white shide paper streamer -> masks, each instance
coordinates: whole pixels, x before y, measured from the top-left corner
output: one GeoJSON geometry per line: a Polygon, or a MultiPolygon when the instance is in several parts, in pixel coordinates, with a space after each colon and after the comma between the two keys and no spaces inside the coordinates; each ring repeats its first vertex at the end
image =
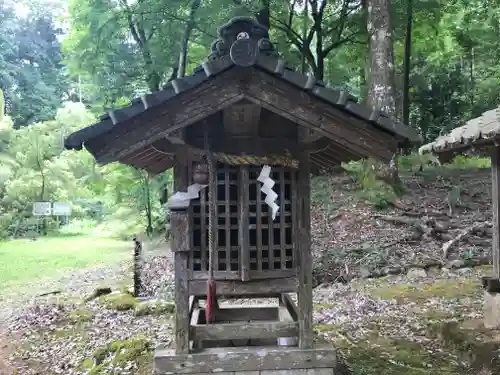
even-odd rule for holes
{"type": "Polygon", "coordinates": [[[272,220],[274,221],[279,210],[279,206],[275,202],[278,196],[272,189],[275,183],[270,177],[271,167],[267,165],[264,165],[257,180],[263,184],[260,190],[266,195],[265,201],[267,205],[271,208],[272,212],[272,220]]]}
{"type": "Polygon", "coordinates": [[[182,203],[186,203],[191,200],[194,199],[198,198],[200,194],[200,191],[207,187],[208,185],[193,184],[188,186],[187,191],[188,192],[177,192],[172,195],[169,200],[169,202],[174,202],[178,204],[182,203]]]}

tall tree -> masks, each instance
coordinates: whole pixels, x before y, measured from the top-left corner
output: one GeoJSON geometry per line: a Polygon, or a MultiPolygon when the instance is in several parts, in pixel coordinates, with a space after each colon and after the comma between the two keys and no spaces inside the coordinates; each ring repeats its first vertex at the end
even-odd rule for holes
{"type": "Polygon", "coordinates": [[[391,14],[392,4],[391,0],[367,0],[367,29],[369,37],[368,68],[368,104],[378,108],[396,117],[395,72],[394,64],[393,35],[393,31],[391,21],[391,14]]]}
{"type": "MultiPolygon", "coordinates": [[[[368,65],[368,94],[367,103],[372,106],[381,109],[393,117],[397,117],[395,85],[395,71],[394,62],[393,31],[391,22],[392,0],[367,0],[367,29],[369,38],[368,65]]],[[[397,192],[402,185],[399,176],[396,158],[394,154],[389,165],[388,174],[389,180],[397,192]]]]}
{"type": "Polygon", "coordinates": [[[403,96],[402,109],[403,117],[402,119],[404,124],[409,124],[410,117],[410,84],[411,56],[412,50],[411,46],[412,42],[412,35],[413,13],[413,0],[407,0],[407,18],[405,40],[404,50],[403,77],[403,96]]]}
{"type": "Polygon", "coordinates": [[[188,19],[185,26],[184,33],[182,39],[182,43],[180,51],[179,64],[177,70],[177,74],[178,78],[184,77],[186,72],[187,60],[188,55],[189,41],[193,30],[196,24],[195,16],[197,11],[200,6],[201,0],[192,0],[189,13],[188,19]]]}

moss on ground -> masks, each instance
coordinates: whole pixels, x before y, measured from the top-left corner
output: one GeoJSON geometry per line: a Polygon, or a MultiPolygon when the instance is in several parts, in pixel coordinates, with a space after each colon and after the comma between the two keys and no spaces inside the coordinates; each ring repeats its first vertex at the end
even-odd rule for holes
{"type": "Polygon", "coordinates": [[[429,325],[427,331],[427,337],[437,340],[440,346],[453,353],[462,360],[467,362],[473,370],[477,371],[486,370],[496,370],[500,372],[500,331],[497,331],[485,328],[480,321],[466,321],[464,322],[452,321],[446,322],[437,322],[429,325]]]}
{"type": "Polygon", "coordinates": [[[402,374],[413,375],[421,375],[435,372],[441,375],[465,375],[466,372],[450,361],[450,357],[438,351],[434,355],[426,345],[417,343],[404,339],[383,337],[375,330],[363,340],[354,343],[349,340],[339,327],[331,324],[315,324],[316,341],[323,342],[334,342],[336,346],[343,354],[347,362],[353,370],[353,375],[398,375],[402,374]]]}
{"type": "Polygon", "coordinates": [[[88,322],[92,320],[92,314],[89,310],[83,309],[75,309],[70,312],[68,317],[69,321],[75,324],[86,322],[88,322]]]}
{"type": "Polygon", "coordinates": [[[349,363],[355,375],[398,375],[402,374],[411,375],[419,375],[428,374],[432,372],[442,375],[465,375],[466,372],[453,364],[448,358],[438,354],[434,355],[429,353],[429,350],[425,346],[410,341],[399,339],[392,339],[380,337],[373,337],[366,341],[354,344],[342,343],[339,347],[344,353],[347,363],[349,363]]]}
{"type": "Polygon", "coordinates": [[[99,297],[100,303],[109,309],[120,311],[124,311],[133,309],[140,303],[139,299],[138,299],[127,293],[114,293],[106,295],[99,297]]]}
{"type": "Polygon", "coordinates": [[[88,372],[88,375],[108,375],[115,374],[115,368],[119,369],[124,367],[130,362],[135,362],[138,369],[135,374],[137,375],[150,373],[152,367],[153,353],[150,341],[146,337],[138,335],[127,340],[120,340],[112,342],[105,346],[95,350],[91,358],[87,358],[79,365],[79,370],[88,372]]]}
{"type": "Polygon", "coordinates": [[[336,304],[334,303],[319,303],[314,305],[313,307],[315,311],[319,311],[327,309],[336,307],[336,304]]]}
{"type": "Polygon", "coordinates": [[[139,316],[152,315],[156,315],[173,314],[175,311],[175,306],[173,303],[169,303],[164,301],[146,301],[138,304],[135,308],[135,315],[139,317],[139,316]]]}
{"type": "MultiPolygon", "coordinates": [[[[480,321],[467,321],[466,322],[430,320],[427,325],[427,331],[423,339],[420,335],[421,342],[412,341],[406,338],[385,337],[379,333],[376,325],[366,327],[372,332],[361,340],[354,343],[347,338],[348,334],[339,327],[332,324],[315,324],[316,341],[323,342],[334,342],[343,354],[347,363],[353,368],[353,375],[395,375],[404,374],[413,375],[428,374],[432,372],[442,375],[456,375],[481,374],[496,375],[500,374],[500,331],[494,331],[485,329],[480,321]]],[[[437,319],[445,316],[438,311],[433,317],[437,319]]]]}
{"type": "Polygon", "coordinates": [[[102,296],[112,293],[112,289],[109,287],[98,287],[88,296],[84,298],[84,301],[87,302],[95,299],[102,296]]]}
{"type": "Polygon", "coordinates": [[[395,284],[386,286],[382,286],[372,289],[369,293],[375,298],[386,300],[394,300],[404,302],[408,300],[416,302],[424,301],[430,298],[461,298],[472,297],[480,293],[481,289],[479,281],[473,280],[460,281],[452,280],[446,280],[444,281],[437,281],[432,283],[418,284],[395,284]]]}

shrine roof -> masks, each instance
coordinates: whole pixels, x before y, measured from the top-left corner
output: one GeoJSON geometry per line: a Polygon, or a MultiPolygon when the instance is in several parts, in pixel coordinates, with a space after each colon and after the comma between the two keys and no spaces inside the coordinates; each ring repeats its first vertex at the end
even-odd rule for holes
{"type": "MultiPolygon", "coordinates": [[[[381,133],[396,139],[398,146],[419,143],[422,139],[415,130],[393,119],[387,114],[375,108],[359,104],[356,98],[345,91],[325,87],[323,82],[315,79],[313,75],[301,73],[289,68],[286,61],[282,59],[276,54],[273,44],[269,41],[267,29],[248,18],[238,17],[219,28],[219,39],[212,44],[210,57],[197,68],[192,75],[175,79],[165,85],[162,90],[136,98],[128,107],[112,110],[101,116],[98,123],[72,133],[65,140],[65,148],[79,150],[85,147],[92,153],[98,162],[105,163],[116,161],[142,168],[148,169],[148,162],[134,163],[131,159],[137,159],[137,152],[143,152],[147,145],[201,119],[193,115],[190,119],[179,121],[179,112],[182,101],[176,102],[176,98],[192,95],[203,95],[195,91],[208,82],[232,70],[236,70],[244,76],[253,75],[258,71],[276,78],[305,93],[315,100],[325,103],[343,114],[350,119],[363,122],[381,133]],[[139,128],[143,131],[141,138],[136,140],[128,155],[124,152],[109,152],[105,158],[96,150],[103,148],[109,142],[127,138],[139,128]],[[158,118],[160,111],[163,118],[162,124],[151,125],[153,111],[158,118]]],[[[231,81],[234,77],[227,77],[227,85],[237,85],[240,92],[238,101],[245,97],[245,84],[231,81]]],[[[149,147],[148,160],[173,158],[165,153],[153,151],[149,147]]],[[[164,162],[159,169],[172,167],[172,163],[164,162]]]]}
{"type": "Polygon", "coordinates": [[[484,112],[481,116],[472,119],[466,122],[465,125],[457,127],[447,134],[438,137],[434,141],[424,145],[419,149],[420,153],[435,153],[441,160],[446,161],[451,160],[455,155],[475,149],[479,150],[483,148],[491,146],[499,141],[500,137],[500,107],[495,109],[484,112]]]}

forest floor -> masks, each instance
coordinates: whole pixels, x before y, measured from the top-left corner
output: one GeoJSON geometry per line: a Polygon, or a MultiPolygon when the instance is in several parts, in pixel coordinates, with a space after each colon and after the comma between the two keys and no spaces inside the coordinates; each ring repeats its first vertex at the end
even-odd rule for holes
{"type": "MultiPolygon", "coordinates": [[[[400,201],[381,210],[364,203],[354,180],[347,174],[316,179],[313,194],[312,235],[317,286],[314,291],[314,321],[317,340],[334,342],[344,355],[356,375],[428,374],[433,372],[443,375],[500,375],[500,333],[482,328],[482,294],[480,278],[492,271],[485,260],[490,250],[490,175],[488,170],[464,171],[441,169],[420,173],[405,173],[406,194],[400,201]]],[[[128,261],[111,261],[104,265],[87,265],[79,270],[55,277],[19,295],[3,298],[0,308],[4,310],[4,334],[0,340],[0,374],[150,374],[153,349],[157,344],[172,345],[171,295],[172,273],[166,243],[151,244],[144,265],[146,292],[159,298],[152,303],[138,301],[123,291],[130,287],[131,265],[128,261]],[[117,292],[90,300],[84,300],[95,288],[108,286],[117,292]],[[60,290],[59,294],[33,298],[42,293],[60,290]]]]}

